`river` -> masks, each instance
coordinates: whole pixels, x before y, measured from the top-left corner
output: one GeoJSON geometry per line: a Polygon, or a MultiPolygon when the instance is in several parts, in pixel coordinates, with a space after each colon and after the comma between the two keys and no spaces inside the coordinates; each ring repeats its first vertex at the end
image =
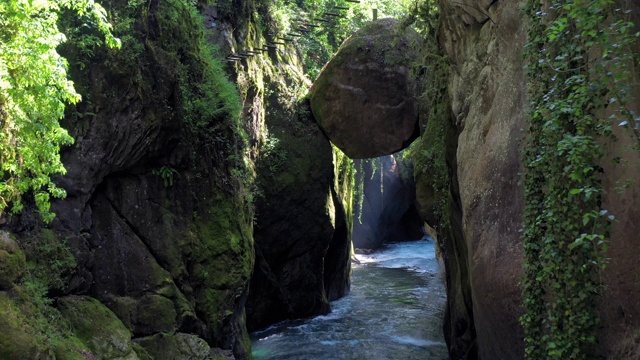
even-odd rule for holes
{"type": "Polygon", "coordinates": [[[332,311],[329,315],[302,320],[283,322],[251,334],[253,355],[256,360],[347,360],[355,359],[370,360],[442,360],[448,358],[441,327],[446,297],[432,241],[422,240],[413,242],[390,244],[370,255],[356,255],[361,264],[353,264],[352,285],[349,295],[331,303],[332,311]]]}

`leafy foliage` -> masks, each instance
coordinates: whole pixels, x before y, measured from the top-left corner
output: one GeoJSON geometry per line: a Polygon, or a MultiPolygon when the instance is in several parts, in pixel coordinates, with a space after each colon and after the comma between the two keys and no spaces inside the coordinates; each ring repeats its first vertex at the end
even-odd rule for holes
{"type": "Polygon", "coordinates": [[[524,314],[520,319],[525,331],[526,359],[587,359],[595,340],[595,328],[599,321],[595,312],[596,298],[601,289],[596,275],[606,264],[607,237],[613,216],[601,207],[602,188],[598,163],[603,155],[599,139],[612,136],[612,120],[603,117],[604,109],[613,113],[612,118],[625,117],[624,124],[634,120],[624,106],[629,92],[625,79],[629,79],[627,65],[631,55],[628,46],[633,40],[630,30],[632,25],[621,16],[624,12],[616,8],[613,0],[573,1],[552,1],[528,0],[525,12],[530,21],[529,38],[525,53],[529,86],[528,139],[524,152],[525,213],[523,235],[525,251],[525,276],[523,280],[524,314]]]}
{"type": "Polygon", "coordinates": [[[334,171],[335,176],[334,181],[334,186],[337,192],[339,198],[343,205],[345,210],[347,226],[349,230],[349,234],[351,234],[353,227],[353,214],[355,190],[356,169],[354,165],[354,161],[348,157],[338,148],[332,144],[334,171]]]}
{"type": "Polygon", "coordinates": [[[269,34],[273,34],[272,38],[293,38],[302,56],[305,67],[305,71],[311,79],[315,79],[324,65],[333,55],[344,40],[366,23],[372,20],[374,9],[376,9],[378,18],[387,17],[399,17],[406,16],[414,0],[383,0],[363,1],[356,3],[343,0],[303,0],[299,1],[271,0],[264,5],[265,23],[269,34]],[[302,36],[293,36],[289,34],[298,34],[302,36]],[[309,32],[300,31],[301,28],[309,32]]]}
{"type": "Polygon", "coordinates": [[[178,171],[174,168],[170,166],[163,166],[158,169],[154,169],[152,172],[153,174],[158,176],[162,178],[163,180],[164,186],[167,187],[173,186],[173,178],[175,174],[178,174],[178,171]]]}
{"type": "Polygon", "coordinates": [[[28,236],[21,241],[21,246],[24,250],[28,260],[28,272],[21,278],[20,287],[16,287],[22,309],[25,314],[29,314],[25,320],[30,330],[39,342],[54,347],[73,342],[69,326],[56,308],[52,306],[54,301],[50,296],[50,292],[64,292],[67,287],[69,278],[76,268],[77,264],[73,255],[65,240],[61,240],[52,230],[46,229],[41,230],[28,236]]]}
{"type": "Polygon", "coordinates": [[[55,185],[50,176],[56,174],[64,174],[65,170],[59,156],[60,146],[73,143],[73,138],[58,124],[64,113],[65,103],[75,103],[80,99],[67,75],[67,61],[58,54],[55,48],[66,39],[57,26],[58,14],[65,8],[73,10],[80,16],[86,16],[102,34],[109,46],[115,47],[120,44],[111,34],[104,9],[92,0],[36,1],[17,0],[0,2],[0,101],[0,216],[8,209],[15,214],[23,208],[22,195],[31,192],[42,217],[48,223],[54,216],[50,211],[50,197],[63,198],[66,192],[55,185]]]}

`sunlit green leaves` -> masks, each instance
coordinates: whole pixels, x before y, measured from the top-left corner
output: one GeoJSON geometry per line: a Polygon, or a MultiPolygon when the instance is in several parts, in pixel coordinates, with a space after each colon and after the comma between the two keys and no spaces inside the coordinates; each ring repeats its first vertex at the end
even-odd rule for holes
{"type": "Polygon", "coordinates": [[[601,288],[596,274],[606,265],[607,236],[614,217],[601,208],[602,188],[599,163],[603,160],[602,139],[611,136],[613,123],[619,115],[625,118],[620,124],[632,123],[634,114],[625,108],[628,97],[629,64],[632,56],[628,47],[634,40],[630,30],[632,25],[619,15],[624,12],[616,8],[613,0],[591,0],[553,1],[528,0],[525,7],[529,23],[529,38],[525,53],[529,86],[529,127],[528,142],[524,149],[525,218],[523,232],[525,255],[525,276],[522,282],[524,295],[524,313],[520,320],[524,328],[526,345],[525,354],[527,359],[587,359],[595,339],[594,332],[599,320],[595,310],[595,297],[601,288]],[[605,108],[615,114],[611,117],[602,116],[605,108]]]}
{"type": "Polygon", "coordinates": [[[285,37],[290,33],[298,33],[297,27],[301,24],[315,23],[319,27],[309,27],[310,33],[300,37],[295,41],[301,50],[307,73],[313,80],[317,75],[323,66],[337,50],[341,43],[353,33],[365,24],[373,19],[374,8],[378,18],[389,17],[401,18],[408,15],[411,7],[416,2],[412,0],[363,0],[357,3],[341,0],[304,0],[295,2],[283,0],[272,0],[267,2],[267,12],[270,17],[268,23],[270,32],[275,36],[285,37]],[[332,13],[336,16],[326,14],[332,13]]]}
{"type": "Polygon", "coordinates": [[[72,9],[79,15],[87,15],[104,35],[108,46],[119,46],[118,40],[111,35],[105,10],[92,0],[35,1],[21,0],[1,0],[0,5],[0,101],[0,216],[9,209],[13,214],[23,209],[22,196],[30,192],[45,222],[52,221],[54,214],[49,212],[51,196],[58,198],[66,196],[64,190],[57,187],[50,177],[56,174],[64,174],[65,170],[59,155],[60,147],[72,143],[73,139],[58,123],[64,114],[65,104],[78,102],[80,97],[74,89],[73,83],[67,78],[67,61],[58,54],[56,48],[66,39],[57,26],[58,14],[64,8],[72,9]]]}

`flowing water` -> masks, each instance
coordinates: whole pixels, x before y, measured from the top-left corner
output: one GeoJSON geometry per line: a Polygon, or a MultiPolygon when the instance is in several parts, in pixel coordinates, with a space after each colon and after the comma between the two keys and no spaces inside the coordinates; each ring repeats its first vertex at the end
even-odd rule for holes
{"type": "Polygon", "coordinates": [[[370,255],[356,255],[361,264],[353,264],[351,294],[331,303],[332,310],[330,314],[303,320],[283,322],[251,334],[253,355],[256,360],[346,360],[351,359],[374,360],[394,359],[401,360],[442,360],[448,358],[441,328],[445,297],[445,292],[434,252],[433,241],[421,240],[413,242],[391,244],[370,255]]]}

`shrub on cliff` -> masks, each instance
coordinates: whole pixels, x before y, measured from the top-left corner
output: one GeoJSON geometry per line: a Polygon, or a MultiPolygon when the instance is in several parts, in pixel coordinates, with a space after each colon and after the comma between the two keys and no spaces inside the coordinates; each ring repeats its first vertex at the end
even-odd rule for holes
{"type": "Polygon", "coordinates": [[[72,143],[73,139],[58,123],[64,114],[65,104],[78,102],[80,97],[67,77],[67,61],[57,53],[56,47],[66,40],[57,25],[59,13],[65,9],[71,9],[79,16],[85,16],[103,35],[108,46],[119,47],[119,41],[113,37],[103,8],[92,0],[36,1],[13,0],[0,3],[0,11],[3,15],[0,19],[0,216],[8,210],[15,214],[23,208],[22,195],[31,194],[44,220],[50,222],[54,216],[49,210],[49,200],[51,196],[61,198],[65,196],[65,191],[55,185],[50,176],[66,172],[59,156],[60,146],[72,143]]]}

